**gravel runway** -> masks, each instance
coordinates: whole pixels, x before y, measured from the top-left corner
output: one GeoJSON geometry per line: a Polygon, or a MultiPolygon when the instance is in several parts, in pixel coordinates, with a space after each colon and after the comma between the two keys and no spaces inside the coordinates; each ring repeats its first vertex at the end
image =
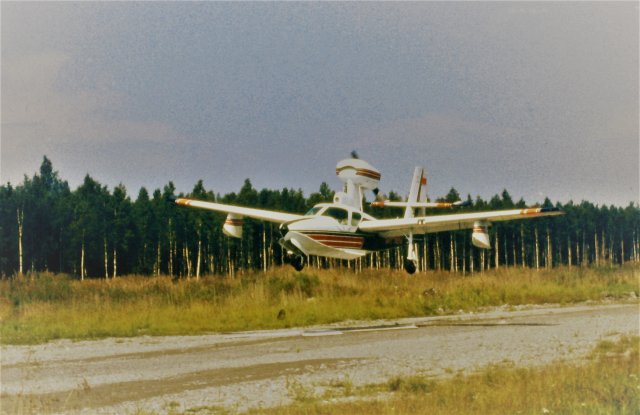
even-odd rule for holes
{"type": "Polygon", "coordinates": [[[192,336],[144,337],[73,342],[64,340],[34,346],[3,346],[0,355],[0,412],[4,414],[59,413],[131,413],[141,410],[160,413],[179,412],[197,408],[224,408],[237,411],[290,403],[296,386],[319,393],[346,382],[355,386],[388,381],[392,376],[417,374],[440,377],[461,371],[469,372],[493,363],[509,361],[521,366],[539,365],[562,359],[580,359],[602,339],[614,339],[623,334],[640,334],[640,316],[638,303],[628,304],[586,304],[574,306],[533,306],[514,309],[499,308],[482,313],[369,322],[349,322],[328,326],[298,329],[192,336]]]}

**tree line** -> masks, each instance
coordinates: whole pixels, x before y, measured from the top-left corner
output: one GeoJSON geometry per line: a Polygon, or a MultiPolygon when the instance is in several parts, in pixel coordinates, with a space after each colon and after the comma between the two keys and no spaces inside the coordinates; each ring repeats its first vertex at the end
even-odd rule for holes
{"type": "MultiPolygon", "coordinates": [[[[226,216],[217,213],[180,207],[171,202],[176,190],[172,182],[150,194],[143,186],[133,201],[122,183],[111,190],[88,175],[77,189],[71,190],[67,182],[61,179],[46,156],[38,172],[15,187],[10,184],[0,186],[0,276],[4,277],[31,272],[46,271],[71,274],[80,278],[91,277],[111,278],[124,274],[167,275],[178,277],[199,277],[206,274],[235,275],[246,270],[265,270],[284,263],[287,258],[277,242],[281,236],[277,225],[246,219],[241,240],[223,236],[222,226],[226,216]]],[[[429,234],[416,240],[420,270],[446,270],[469,273],[505,266],[547,268],[559,265],[576,266],[615,264],[640,261],[640,208],[632,202],[628,207],[598,206],[586,201],[554,205],[567,212],[564,216],[493,224],[490,230],[493,249],[483,250],[472,247],[470,230],[429,234]]],[[[306,198],[301,190],[255,190],[248,178],[238,193],[220,195],[206,189],[200,179],[187,197],[302,214],[317,203],[332,201],[333,193],[325,182],[306,198]]],[[[401,268],[407,247],[399,247],[373,254],[357,260],[347,261],[311,257],[309,266],[354,268],[401,268]]],[[[489,200],[467,198],[472,204],[456,211],[475,211],[526,207],[524,200],[514,201],[505,190],[489,200]]],[[[402,211],[367,207],[368,212],[379,218],[400,216],[402,211]]],[[[440,201],[455,201],[461,198],[453,187],[440,201]]],[[[400,200],[399,195],[391,191],[389,199],[400,200]]],[[[451,211],[435,210],[427,214],[445,214],[451,211]]],[[[543,205],[552,205],[546,198],[543,205]]]]}

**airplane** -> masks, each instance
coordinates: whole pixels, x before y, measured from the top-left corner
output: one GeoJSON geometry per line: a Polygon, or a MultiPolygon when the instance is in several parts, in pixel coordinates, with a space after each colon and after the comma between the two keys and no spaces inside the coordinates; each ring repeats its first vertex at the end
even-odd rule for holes
{"type": "Polygon", "coordinates": [[[223,227],[223,233],[229,237],[242,238],[243,217],[279,224],[281,236],[279,243],[287,254],[288,260],[296,270],[302,271],[310,255],[349,260],[362,257],[373,252],[387,249],[408,243],[408,250],[403,266],[410,275],[416,272],[418,261],[417,251],[414,245],[414,235],[466,229],[472,229],[472,245],[482,249],[491,249],[488,228],[493,222],[561,215],[565,213],[554,207],[544,207],[425,216],[425,208],[452,208],[466,206],[465,202],[442,203],[426,201],[426,194],[423,190],[427,183],[424,167],[415,167],[407,201],[403,202],[376,199],[370,206],[379,207],[404,208],[403,218],[391,219],[378,219],[363,211],[364,192],[369,189],[378,197],[378,187],[381,177],[380,171],[353,153],[351,158],[340,161],[336,167],[336,174],[343,184],[343,191],[335,193],[332,203],[319,203],[303,215],[210,202],[181,197],[174,200],[178,205],[205,209],[227,214],[223,227]],[[420,215],[414,215],[419,208],[420,215]]]}

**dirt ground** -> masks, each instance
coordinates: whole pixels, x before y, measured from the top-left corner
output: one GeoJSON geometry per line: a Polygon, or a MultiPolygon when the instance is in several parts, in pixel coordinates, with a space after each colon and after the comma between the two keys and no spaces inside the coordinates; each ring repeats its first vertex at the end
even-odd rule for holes
{"type": "Polygon", "coordinates": [[[201,408],[223,408],[239,412],[254,407],[266,407],[290,403],[301,388],[319,393],[346,382],[355,386],[388,381],[392,376],[418,374],[437,377],[448,376],[459,371],[469,372],[493,363],[509,361],[521,366],[539,365],[562,359],[581,359],[599,340],[616,338],[622,334],[639,334],[640,324],[639,305],[635,304],[587,304],[565,307],[551,306],[519,307],[515,310],[502,308],[475,314],[368,322],[349,322],[323,327],[196,336],[144,337],[77,342],[59,341],[33,346],[3,346],[0,350],[0,412],[4,414],[57,413],[132,413],[138,411],[179,412],[201,408]]]}

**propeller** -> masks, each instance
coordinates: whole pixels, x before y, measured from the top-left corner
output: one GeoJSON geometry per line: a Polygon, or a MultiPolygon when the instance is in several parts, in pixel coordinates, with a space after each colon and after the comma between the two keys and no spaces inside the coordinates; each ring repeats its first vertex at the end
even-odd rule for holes
{"type": "Polygon", "coordinates": [[[381,203],[379,202],[384,202],[387,198],[387,197],[384,193],[380,192],[379,188],[375,188],[371,191],[374,193],[375,199],[373,203],[372,201],[372,205],[376,206],[375,205],[381,203]]]}
{"type": "Polygon", "coordinates": [[[466,201],[458,201],[453,203],[452,205],[456,207],[464,207],[471,206],[472,204],[472,202],[468,200],[464,200],[466,201]]]}

